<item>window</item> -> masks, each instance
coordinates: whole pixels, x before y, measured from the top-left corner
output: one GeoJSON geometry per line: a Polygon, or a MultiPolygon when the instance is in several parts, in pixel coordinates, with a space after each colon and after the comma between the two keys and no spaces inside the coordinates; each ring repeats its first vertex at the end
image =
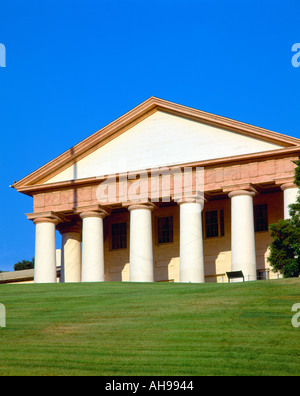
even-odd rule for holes
{"type": "Polygon", "coordinates": [[[126,249],[127,247],[127,223],[125,222],[121,222],[123,223],[118,223],[112,224],[111,229],[111,244],[112,250],[121,249],[126,249]]]}
{"type": "Polygon", "coordinates": [[[269,279],[269,270],[267,269],[260,269],[262,270],[257,270],[257,280],[264,280],[269,279]]]}
{"type": "Polygon", "coordinates": [[[263,204],[261,205],[255,205],[254,208],[254,218],[255,232],[266,231],[268,231],[268,221],[267,204],[263,204]]]}
{"type": "Polygon", "coordinates": [[[214,210],[205,212],[205,232],[206,238],[208,238],[224,236],[225,232],[224,221],[224,211],[225,210],[222,209],[218,210],[214,210]]]}
{"type": "Polygon", "coordinates": [[[172,215],[167,217],[161,217],[157,218],[157,240],[158,244],[169,243],[173,242],[173,219],[172,215]]]}
{"type": "Polygon", "coordinates": [[[224,236],[225,234],[224,218],[224,211],[223,209],[219,211],[220,225],[220,236],[224,236]]]}

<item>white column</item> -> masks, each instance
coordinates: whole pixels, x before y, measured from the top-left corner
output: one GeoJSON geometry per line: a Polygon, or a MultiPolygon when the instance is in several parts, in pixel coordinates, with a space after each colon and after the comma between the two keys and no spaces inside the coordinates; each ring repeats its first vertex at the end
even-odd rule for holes
{"type": "Polygon", "coordinates": [[[100,282],[104,281],[104,251],[103,228],[103,219],[107,214],[104,210],[102,211],[90,211],[81,213],[80,216],[83,220],[82,233],[82,267],[81,282],[100,282]]]}
{"type": "Polygon", "coordinates": [[[289,205],[295,203],[296,203],[297,197],[299,190],[293,183],[286,183],[281,186],[282,191],[283,189],[284,199],[284,219],[288,219],[290,218],[289,211],[290,210],[289,205]]]}
{"type": "Polygon", "coordinates": [[[79,226],[65,224],[58,228],[62,236],[62,254],[61,277],[61,282],[81,282],[81,227],[79,226]]]}
{"type": "Polygon", "coordinates": [[[254,191],[239,190],[229,193],[229,197],[231,198],[231,271],[242,271],[246,281],[247,280],[257,280],[256,263],[255,236],[254,225],[253,200],[253,196],[256,196],[254,191]]]}
{"type": "Polygon", "coordinates": [[[155,206],[149,202],[144,204],[134,204],[128,207],[130,214],[130,281],[137,282],[154,282],[153,252],[152,233],[152,211],[155,206]]]}
{"type": "Polygon", "coordinates": [[[56,225],[58,224],[59,220],[55,218],[37,218],[33,220],[33,221],[36,226],[35,249],[35,257],[34,280],[35,283],[57,283],[56,257],[56,225]]]}
{"type": "Polygon", "coordinates": [[[204,204],[204,199],[188,198],[178,202],[180,206],[180,282],[205,283],[204,264],[203,246],[202,227],[202,211],[204,204]]]}

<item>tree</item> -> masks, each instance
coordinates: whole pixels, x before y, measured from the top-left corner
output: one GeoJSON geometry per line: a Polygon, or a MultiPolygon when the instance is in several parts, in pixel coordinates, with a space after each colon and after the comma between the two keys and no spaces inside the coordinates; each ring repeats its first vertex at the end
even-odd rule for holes
{"type": "MultiPolygon", "coordinates": [[[[296,203],[289,205],[290,218],[285,220],[279,220],[277,223],[270,225],[270,231],[273,242],[269,245],[270,252],[268,260],[272,267],[274,272],[278,271],[285,277],[298,277],[300,274],[300,197],[298,193],[296,203]]],[[[300,161],[296,161],[295,178],[294,182],[300,189],[300,161]]]]}
{"type": "Polygon", "coordinates": [[[15,264],[14,267],[14,271],[24,270],[29,269],[33,269],[34,267],[34,259],[33,257],[32,261],[26,260],[22,260],[22,261],[15,264]]]}

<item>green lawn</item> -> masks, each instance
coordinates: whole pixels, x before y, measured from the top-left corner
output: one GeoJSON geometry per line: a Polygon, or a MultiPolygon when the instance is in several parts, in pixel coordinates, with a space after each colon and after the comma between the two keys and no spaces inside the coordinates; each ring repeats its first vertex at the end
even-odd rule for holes
{"type": "Polygon", "coordinates": [[[183,284],[161,283],[146,284],[124,283],[99,283],[33,285],[0,285],[0,302],[6,306],[6,328],[0,328],[0,375],[173,375],[300,375],[300,328],[294,328],[290,322],[294,314],[291,310],[293,304],[300,303],[300,279],[283,280],[228,284],[183,284]]]}

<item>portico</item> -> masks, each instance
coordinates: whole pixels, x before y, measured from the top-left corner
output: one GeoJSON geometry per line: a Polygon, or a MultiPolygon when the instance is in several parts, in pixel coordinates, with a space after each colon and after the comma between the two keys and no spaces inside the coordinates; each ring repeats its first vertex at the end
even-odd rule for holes
{"type": "Polygon", "coordinates": [[[300,156],[300,140],[154,98],[144,103],[40,169],[15,184],[15,189],[34,198],[34,211],[26,216],[35,223],[35,283],[56,282],[56,250],[60,242],[56,238],[61,234],[62,266],[61,282],[92,282],[115,281],[148,282],[158,281],[199,282],[221,281],[227,271],[242,270],[246,280],[254,280],[268,270],[267,256],[270,239],[268,226],[282,218],[288,218],[288,205],[295,201],[298,190],[293,183],[295,163],[300,156]],[[186,168],[191,169],[190,188],[187,193],[184,172],[186,168]],[[203,183],[201,190],[197,184],[197,169],[203,169],[203,183]],[[170,178],[165,178],[161,167],[168,170],[170,178]],[[105,196],[99,197],[100,189],[105,196]]]}
{"type": "MultiPolygon", "coordinates": [[[[231,255],[231,262],[224,260],[222,273],[228,270],[242,270],[246,280],[257,280],[257,257],[261,249],[256,249],[256,241],[262,237],[265,242],[267,232],[255,233],[254,209],[258,193],[252,186],[247,190],[234,190],[228,193],[221,199],[208,201],[202,198],[191,197],[163,205],[159,203],[143,202],[115,208],[97,205],[78,208],[73,213],[51,212],[30,213],[26,216],[34,222],[36,229],[35,280],[38,284],[56,282],[56,240],[55,229],[60,231],[62,243],[62,282],[97,282],[113,280],[124,280],[136,282],[150,282],[158,280],[202,283],[217,275],[216,269],[211,268],[209,252],[213,243],[216,256],[231,255]],[[204,224],[207,213],[213,213],[218,206],[224,208],[225,213],[224,236],[207,238],[207,224],[204,224]],[[157,243],[158,234],[157,219],[172,218],[173,219],[172,242],[157,243]],[[114,249],[111,248],[112,228],[114,224],[126,224],[126,246],[114,249]],[[170,265],[174,267],[172,275],[168,273],[170,265]]],[[[259,194],[257,202],[270,200],[270,210],[276,199],[282,203],[282,213],[290,201],[286,201],[283,191],[259,194]]],[[[295,188],[291,183],[291,189],[295,188]]]]}

